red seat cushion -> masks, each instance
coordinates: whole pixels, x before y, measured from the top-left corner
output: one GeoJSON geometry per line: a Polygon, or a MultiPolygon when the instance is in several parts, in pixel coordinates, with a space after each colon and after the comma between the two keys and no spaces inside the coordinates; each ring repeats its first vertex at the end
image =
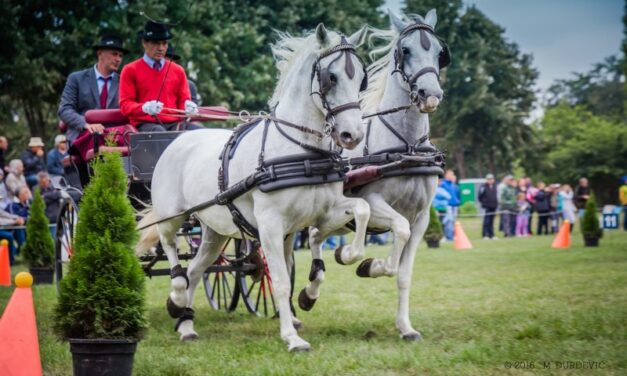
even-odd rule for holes
{"type": "Polygon", "coordinates": [[[129,122],[128,118],[118,109],[95,109],[93,110],[88,110],[85,114],[85,121],[90,124],[98,124],[117,125],[128,124],[129,122]]]}

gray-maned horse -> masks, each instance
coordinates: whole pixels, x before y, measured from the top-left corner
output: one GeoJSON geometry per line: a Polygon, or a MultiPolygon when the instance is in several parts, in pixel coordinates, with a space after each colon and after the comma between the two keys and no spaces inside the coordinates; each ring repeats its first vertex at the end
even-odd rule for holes
{"type": "MultiPolygon", "coordinates": [[[[278,83],[270,103],[274,117],[282,121],[271,121],[265,129],[263,121],[241,139],[231,160],[228,173],[231,186],[256,173],[264,138],[265,142],[264,160],[304,153],[313,147],[329,151],[333,143],[347,149],[354,148],[364,137],[361,111],[358,103],[360,90],[366,87],[365,68],[355,54],[354,47],[360,44],[366,33],[366,27],[346,39],[338,33],[327,31],[321,23],[314,32],[300,39],[283,34],[272,49],[280,75],[278,83]]],[[[357,224],[357,233],[352,245],[344,249],[345,259],[356,261],[355,255],[363,254],[366,226],[370,211],[367,203],[362,198],[346,198],[343,193],[343,182],[295,187],[265,193],[255,187],[232,201],[244,218],[258,230],[260,241],[266,256],[280,315],[280,334],[290,351],[310,350],[310,344],[297,335],[289,302],[292,250],[290,235],[304,227],[314,225],[321,228],[338,228],[354,218],[357,224]]],[[[139,227],[179,214],[214,197],[219,193],[220,155],[233,132],[226,130],[205,129],[187,132],[179,137],[164,151],[155,168],[152,181],[152,209],[139,223],[139,227]]],[[[179,216],[143,230],[136,252],[141,254],[160,241],[167,255],[172,272],[171,291],[168,300],[168,310],[172,316],[180,318],[176,326],[182,341],[198,337],[193,327],[193,312],[191,308],[195,289],[203,273],[217,258],[227,238],[241,238],[242,234],[226,205],[213,205],[193,213],[201,221],[202,243],[185,276],[178,261],[175,236],[184,218],[179,216]]]]}
{"type": "MultiPolygon", "coordinates": [[[[435,35],[434,30],[437,18],[435,10],[430,10],[424,18],[416,15],[408,23],[390,12],[391,30],[386,31],[374,29],[371,38],[379,38],[389,42],[387,46],[371,51],[371,57],[384,54],[382,58],[373,63],[368,69],[372,85],[365,94],[361,104],[365,114],[386,113],[370,119],[369,134],[359,146],[343,155],[349,158],[396,148],[414,150],[417,143],[433,146],[428,142],[429,126],[429,113],[435,111],[443,96],[439,81],[439,70],[449,62],[448,49],[435,35]]],[[[396,323],[402,338],[409,340],[420,340],[420,333],[412,327],[409,317],[409,296],[415,252],[429,221],[429,210],[437,184],[437,175],[389,177],[367,184],[359,189],[356,195],[365,199],[370,204],[371,214],[368,227],[375,229],[391,229],[394,234],[394,245],[386,259],[365,259],[357,270],[358,275],[368,277],[391,276],[398,275],[399,302],[396,323]]],[[[321,259],[321,246],[324,240],[331,232],[318,228],[310,228],[310,243],[313,257],[311,281],[300,293],[299,304],[303,309],[310,310],[320,293],[319,289],[324,277],[324,270],[315,267],[317,259],[321,259]]],[[[336,254],[336,261],[343,263],[343,258],[336,254]]],[[[336,233],[346,233],[346,229],[339,229],[336,233]]]]}

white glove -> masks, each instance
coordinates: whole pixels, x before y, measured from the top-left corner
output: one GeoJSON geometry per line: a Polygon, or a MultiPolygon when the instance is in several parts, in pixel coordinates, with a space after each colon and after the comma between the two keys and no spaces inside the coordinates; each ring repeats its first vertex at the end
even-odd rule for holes
{"type": "Polygon", "coordinates": [[[190,100],[186,100],[185,103],[185,111],[186,115],[197,115],[198,113],[198,108],[197,104],[190,100]]]}
{"type": "Polygon", "coordinates": [[[61,190],[60,193],[62,198],[67,200],[71,198],[71,197],[67,191],[65,190],[61,190]]]}
{"type": "Polygon", "coordinates": [[[142,111],[149,115],[156,115],[160,113],[163,109],[164,104],[161,102],[154,100],[145,103],[142,107],[142,111]]]}

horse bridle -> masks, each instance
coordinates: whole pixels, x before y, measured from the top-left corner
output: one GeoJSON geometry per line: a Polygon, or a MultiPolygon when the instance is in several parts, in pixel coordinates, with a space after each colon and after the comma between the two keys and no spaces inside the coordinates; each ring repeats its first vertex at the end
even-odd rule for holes
{"type": "Polygon", "coordinates": [[[422,23],[416,23],[408,26],[400,33],[397,43],[396,49],[394,53],[395,64],[395,68],[391,74],[399,73],[403,79],[410,87],[410,98],[413,104],[418,98],[418,94],[416,82],[422,75],[429,73],[434,73],[439,81],[439,71],[450,64],[450,54],[448,46],[435,33],[432,26],[422,23]],[[403,39],[416,30],[420,30],[420,38],[421,46],[426,50],[431,49],[431,42],[428,37],[428,33],[434,36],[440,43],[442,47],[438,60],[438,69],[432,66],[428,66],[421,69],[409,77],[404,70],[404,55],[402,51],[402,43],[403,39]]]}
{"type": "Polygon", "coordinates": [[[334,132],[336,123],[335,119],[335,115],[347,110],[354,109],[360,109],[360,102],[351,102],[339,105],[335,107],[331,107],[326,97],[333,86],[329,69],[331,65],[344,56],[346,57],[344,70],[351,79],[355,76],[355,69],[350,55],[355,55],[362,65],[364,77],[360,85],[360,91],[366,90],[368,84],[366,67],[362,60],[357,53],[354,45],[348,42],[346,38],[342,36],[340,43],[336,46],[321,54],[312,65],[311,82],[313,86],[313,81],[317,76],[319,91],[312,92],[311,95],[319,95],[322,105],[326,112],[325,119],[324,135],[328,136],[334,132]],[[324,58],[329,56],[337,52],[341,53],[337,57],[330,62],[326,68],[321,68],[320,61],[324,58]]]}

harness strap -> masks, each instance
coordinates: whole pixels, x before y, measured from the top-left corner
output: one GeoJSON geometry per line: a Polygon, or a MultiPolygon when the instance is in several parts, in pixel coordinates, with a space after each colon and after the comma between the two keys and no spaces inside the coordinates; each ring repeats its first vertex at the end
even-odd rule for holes
{"type": "Polygon", "coordinates": [[[410,143],[406,140],[404,136],[402,135],[395,129],[389,123],[384,117],[380,116],[379,117],[379,118],[384,125],[400,140],[406,145],[409,150],[411,148],[410,143]]]}

